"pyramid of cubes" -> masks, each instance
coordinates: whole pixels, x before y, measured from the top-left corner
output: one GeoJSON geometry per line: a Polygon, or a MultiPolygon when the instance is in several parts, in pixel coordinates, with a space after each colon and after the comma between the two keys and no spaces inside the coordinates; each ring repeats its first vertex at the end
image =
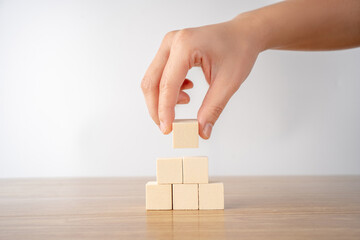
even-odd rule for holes
{"type": "MultiPolygon", "coordinates": [[[[208,157],[204,156],[192,156],[194,157],[157,158],[157,168],[156,181],[146,183],[146,210],[187,210],[224,209],[224,188],[223,183],[209,183],[208,172],[208,157]]],[[[198,124],[197,120],[187,119],[185,120],[175,120],[173,124],[173,148],[198,148],[199,137],[198,134],[198,124]]]]}

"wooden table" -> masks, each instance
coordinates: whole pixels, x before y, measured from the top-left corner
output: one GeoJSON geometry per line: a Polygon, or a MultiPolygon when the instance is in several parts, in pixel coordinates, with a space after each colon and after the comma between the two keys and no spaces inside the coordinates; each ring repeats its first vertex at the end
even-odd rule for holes
{"type": "Polygon", "coordinates": [[[332,239],[360,239],[360,176],[331,176],[329,177],[227,177],[212,179],[224,181],[225,187],[225,210],[179,211],[145,211],[144,187],[148,178],[101,178],[79,179],[42,179],[0,180],[0,240],[31,239],[190,239],[332,239]]]}

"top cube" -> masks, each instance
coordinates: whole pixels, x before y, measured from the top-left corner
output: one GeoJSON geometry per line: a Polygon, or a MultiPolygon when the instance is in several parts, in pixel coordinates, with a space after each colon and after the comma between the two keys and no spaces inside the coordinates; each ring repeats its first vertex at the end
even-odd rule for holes
{"type": "Polygon", "coordinates": [[[198,148],[199,144],[199,133],[198,135],[199,128],[197,119],[178,119],[173,122],[173,148],[198,148]]]}

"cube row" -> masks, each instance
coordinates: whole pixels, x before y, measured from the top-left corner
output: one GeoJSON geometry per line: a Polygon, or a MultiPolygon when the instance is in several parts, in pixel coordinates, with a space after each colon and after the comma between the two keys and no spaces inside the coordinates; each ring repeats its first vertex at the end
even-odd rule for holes
{"type": "Polygon", "coordinates": [[[149,210],[194,210],[201,209],[199,210],[212,209],[224,209],[224,190],[223,183],[216,183],[194,184],[159,184],[155,182],[148,182],[146,185],[146,209],[149,210]]]}
{"type": "Polygon", "coordinates": [[[199,156],[195,157],[190,157],[168,158],[157,158],[157,184],[171,184],[194,183],[208,183],[208,158],[205,156],[199,156]]]}

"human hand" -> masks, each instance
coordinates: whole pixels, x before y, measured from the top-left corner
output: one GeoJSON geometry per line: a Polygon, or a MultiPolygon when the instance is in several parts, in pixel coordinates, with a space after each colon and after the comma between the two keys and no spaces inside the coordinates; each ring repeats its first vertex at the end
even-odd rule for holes
{"type": "Polygon", "coordinates": [[[218,24],[170,32],[165,36],[155,57],[148,69],[142,81],[141,85],[149,112],[154,122],[158,125],[163,133],[168,135],[172,130],[172,123],[175,117],[175,111],[174,109],[176,104],[186,104],[190,101],[190,97],[182,90],[192,88],[193,84],[186,76],[189,70],[194,66],[201,67],[205,76],[206,80],[209,84],[209,88],[201,106],[198,112],[199,133],[202,138],[207,139],[210,137],[212,128],[231,97],[238,89],[250,72],[258,55],[262,48],[261,42],[256,30],[252,29],[252,24],[243,17],[240,16],[230,21],[218,24]]]}
{"type": "Polygon", "coordinates": [[[176,104],[186,104],[191,100],[183,90],[193,87],[193,83],[185,78],[189,69],[195,66],[201,66],[206,79],[210,86],[201,106],[198,112],[199,133],[202,138],[206,139],[210,137],[212,127],[223,110],[229,100],[249,74],[259,53],[267,49],[300,50],[331,50],[348,48],[360,46],[360,20],[359,15],[360,1],[356,0],[321,0],[317,1],[305,0],[296,0],[292,1],[285,1],[242,14],[230,21],[218,24],[171,32],[166,35],[159,50],[143,78],[141,85],[151,117],[165,135],[170,133],[175,115],[174,108],[176,104]]]}

